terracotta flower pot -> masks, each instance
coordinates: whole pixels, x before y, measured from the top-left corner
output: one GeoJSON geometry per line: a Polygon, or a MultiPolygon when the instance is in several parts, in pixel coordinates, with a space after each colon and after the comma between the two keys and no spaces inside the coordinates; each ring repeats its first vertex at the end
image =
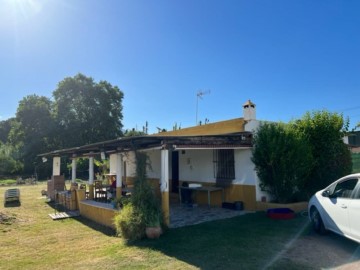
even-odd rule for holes
{"type": "Polygon", "coordinates": [[[145,231],[147,238],[151,239],[155,239],[159,238],[162,233],[162,230],[160,226],[155,226],[157,227],[146,227],[146,231],[145,231]]]}

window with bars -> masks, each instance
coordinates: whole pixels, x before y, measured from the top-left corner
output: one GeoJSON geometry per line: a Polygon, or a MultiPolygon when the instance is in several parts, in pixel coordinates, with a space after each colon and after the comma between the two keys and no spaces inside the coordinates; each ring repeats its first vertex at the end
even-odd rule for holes
{"type": "Polygon", "coordinates": [[[235,166],[234,153],[234,149],[217,149],[213,151],[214,173],[214,177],[218,180],[230,180],[235,179],[235,166]]]}

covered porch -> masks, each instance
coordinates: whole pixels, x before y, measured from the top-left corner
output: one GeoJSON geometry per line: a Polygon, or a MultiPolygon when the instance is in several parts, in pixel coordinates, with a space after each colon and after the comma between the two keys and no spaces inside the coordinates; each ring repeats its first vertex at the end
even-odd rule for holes
{"type": "MultiPolygon", "coordinates": [[[[115,198],[123,196],[124,190],[134,181],[134,162],[133,155],[134,151],[145,151],[149,156],[152,168],[149,172],[148,177],[161,199],[164,222],[168,227],[177,227],[182,224],[175,213],[181,212],[187,215],[210,217],[222,217],[222,213],[227,212],[230,216],[239,214],[239,211],[228,210],[219,208],[226,197],[232,196],[236,193],[245,200],[251,190],[251,198],[249,202],[253,200],[255,205],[255,186],[248,185],[226,188],[221,188],[209,193],[197,192],[194,204],[202,206],[191,208],[181,205],[179,193],[184,182],[189,182],[187,175],[192,175],[192,179],[200,179],[199,184],[206,187],[215,187],[216,182],[202,180],[213,172],[207,172],[209,165],[203,165],[205,156],[215,149],[249,149],[251,145],[251,135],[246,131],[238,134],[215,136],[147,136],[123,138],[74,148],[60,150],[40,155],[53,158],[53,179],[60,177],[60,160],[63,155],[72,158],[71,175],[71,186],[76,186],[76,159],[81,157],[89,159],[89,177],[86,191],[78,187],[73,188],[76,198],[76,203],[81,215],[107,226],[113,227],[112,221],[117,210],[112,208],[111,204],[103,202],[96,202],[94,171],[94,158],[99,157],[103,159],[108,158],[110,162],[110,172],[116,176],[116,185],[115,198]],[[204,208],[206,215],[196,213],[204,208]],[[186,155],[186,151],[193,153],[194,157],[186,155]]],[[[251,208],[251,203],[247,203],[247,205],[251,208]]],[[[196,184],[196,180],[190,182],[196,184]]],[[[197,223],[194,219],[191,223],[197,223]]]]}

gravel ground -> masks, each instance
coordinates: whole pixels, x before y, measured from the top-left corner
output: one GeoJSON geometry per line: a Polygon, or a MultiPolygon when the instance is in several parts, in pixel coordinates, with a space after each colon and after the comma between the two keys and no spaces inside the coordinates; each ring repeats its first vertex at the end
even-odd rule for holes
{"type": "Polygon", "coordinates": [[[309,229],[309,232],[295,240],[279,259],[285,262],[291,262],[297,265],[302,265],[308,269],[332,269],[347,270],[360,269],[360,245],[357,243],[341,236],[330,232],[324,235],[319,235],[309,229]]]}

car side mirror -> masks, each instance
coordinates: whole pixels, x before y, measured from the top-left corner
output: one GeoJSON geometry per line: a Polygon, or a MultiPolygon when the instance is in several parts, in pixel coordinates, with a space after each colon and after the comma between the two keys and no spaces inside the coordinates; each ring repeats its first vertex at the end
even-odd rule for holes
{"type": "Polygon", "coordinates": [[[328,190],[326,190],[322,192],[322,196],[325,197],[332,197],[330,195],[330,191],[328,190]]]}

